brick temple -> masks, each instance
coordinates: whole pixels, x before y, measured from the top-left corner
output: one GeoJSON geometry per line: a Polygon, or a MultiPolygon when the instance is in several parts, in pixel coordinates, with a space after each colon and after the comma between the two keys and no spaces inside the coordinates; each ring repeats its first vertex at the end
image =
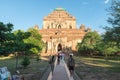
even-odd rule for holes
{"type": "Polygon", "coordinates": [[[46,44],[46,46],[43,52],[45,53],[49,53],[54,54],[58,52],[59,51],[64,51],[68,50],[71,51],[69,50],[73,51],[72,50],[76,51],[77,49],[76,50],[76,45],[81,42],[85,34],[90,31],[90,28],[86,28],[85,25],[81,24],[79,28],[80,29],[77,29],[76,22],[76,18],[68,13],[65,9],[61,8],[57,8],[53,10],[53,12],[44,17],[43,22],[43,24],[42,29],[39,29],[38,26],[36,26],[34,27],[40,31],[38,32],[42,35],[42,39],[46,44]]]}

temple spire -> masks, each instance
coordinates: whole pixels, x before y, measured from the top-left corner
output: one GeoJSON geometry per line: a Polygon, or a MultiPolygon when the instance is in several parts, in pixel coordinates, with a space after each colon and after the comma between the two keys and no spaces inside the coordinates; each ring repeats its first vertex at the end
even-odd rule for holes
{"type": "Polygon", "coordinates": [[[63,8],[55,8],[54,11],[67,11],[63,8]]]}

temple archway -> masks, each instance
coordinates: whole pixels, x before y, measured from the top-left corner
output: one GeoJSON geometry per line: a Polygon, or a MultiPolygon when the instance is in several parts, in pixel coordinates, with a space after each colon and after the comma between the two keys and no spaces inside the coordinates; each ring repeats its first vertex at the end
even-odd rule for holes
{"type": "Polygon", "coordinates": [[[62,46],[59,42],[57,49],[58,51],[62,51],[62,46]]]}
{"type": "Polygon", "coordinates": [[[61,29],[61,25],[59,23],[58,28],[59,29],[61,29]]]}

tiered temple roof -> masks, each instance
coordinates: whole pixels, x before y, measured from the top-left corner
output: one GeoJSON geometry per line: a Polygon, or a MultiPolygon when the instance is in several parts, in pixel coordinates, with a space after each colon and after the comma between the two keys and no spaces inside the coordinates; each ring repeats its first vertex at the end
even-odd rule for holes
{"type": "Polygon", "coordinates": [[[71,16],[73,15],[68,14],[68,12],[66,12],[66,10],[62,8],[57,8],[51,13],[47,15],[49,16],[44,17],[44,20],[57,20],[55,21],[61,20],[59,21],[64,20],[76,20],[75,17],[71,16]]]}

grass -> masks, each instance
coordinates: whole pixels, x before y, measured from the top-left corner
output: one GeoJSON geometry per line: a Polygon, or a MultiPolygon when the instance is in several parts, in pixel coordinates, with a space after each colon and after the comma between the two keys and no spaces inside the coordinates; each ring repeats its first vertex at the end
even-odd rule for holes
{"type": "Polygon", "coordinates": [[[103,79],[110,80],[117,80],[118,77],[120,79],[120,57],[113,58],[111,57],[106,58],[100,57],[95,58],[91,57],[80,57],[76,56],[78,57],[74,57],[76,62],[76,66],[75,70],[79,77],[83,80],[95,80],[93,79],[98,80],[105,80],[103,79]]]}
{"type": "MultiPolygon", "coordinates": [[[[35,61],[37,60],[33,57],[30,58],[31,63],[27,68],[23,68],[21,65],[21,61],[24,59],[21,57],[19,57],[18,60],[18,70],[21,72],[17,75],[26,74],[34,74],[38,75],[39,79],[40,79],[40,78],[44,73],[48,67],[48,65],[49,65],[47,60],[43,60],[35,61]]],[[[7,56],[9,57],[0,57],[0,67],[2,67],[6,66],[13,76],[14,75],[18,73],[15,73],[16,69],[16,58],[15,57],[11,57],[7,56]]]]}

